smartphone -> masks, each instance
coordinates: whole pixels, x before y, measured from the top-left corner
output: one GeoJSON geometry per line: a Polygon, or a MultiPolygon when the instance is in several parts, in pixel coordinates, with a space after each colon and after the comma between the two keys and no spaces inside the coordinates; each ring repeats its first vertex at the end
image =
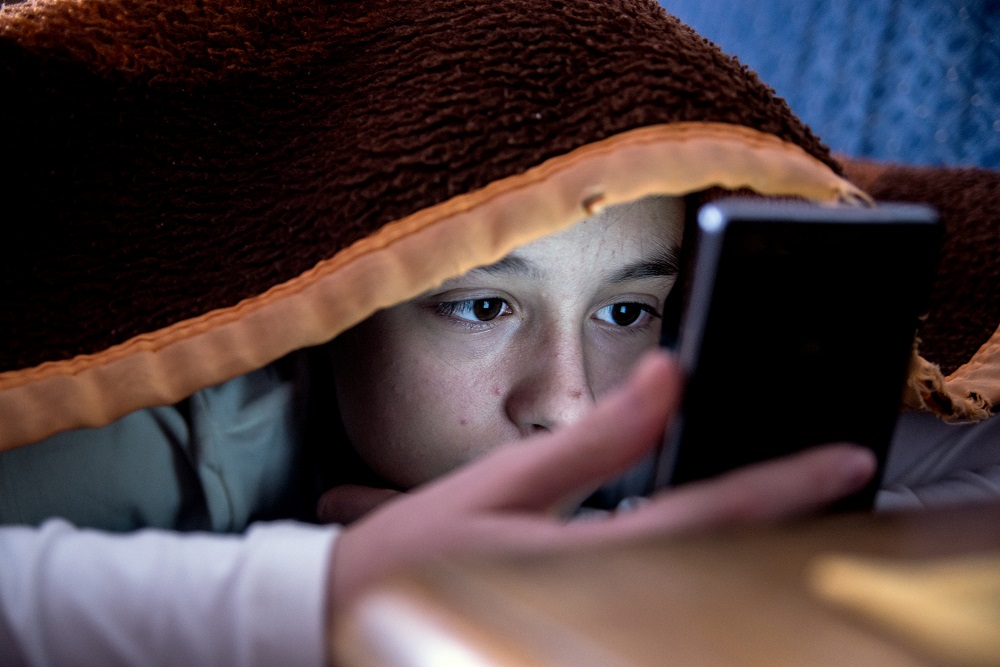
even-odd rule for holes
{"type": "Polygon", "coordinates": [[[679,485],[823,443],[852,442],[871,448],[880,463],[876,479],[866,488],[838,505],[838,509],[868,508],[873,503],[898,415],[918,319],[926,305],[942,233],[935,210],[924,205],[832,206],[794,202],[736,199],[708,204],[698,212],[698,237],[689,293],[677,338],[677,352],[686,380],[680,415],[668,430],[654,464],[654,488],[679,485]]]}

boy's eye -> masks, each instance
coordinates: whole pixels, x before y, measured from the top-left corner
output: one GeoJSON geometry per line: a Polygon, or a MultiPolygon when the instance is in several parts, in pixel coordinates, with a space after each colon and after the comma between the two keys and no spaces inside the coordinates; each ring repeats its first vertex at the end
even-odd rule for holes
{"type": "Polygon", "coordinates": [[[485,322],[490,321],[500,316],[512,312],[508,303],[501,298],[482,298],[442,303],[438,308],[446,315],[456,317],[463,320],[478,322],[485,322]]]}
{"type": "Polygon", "coordinates": [[[625,302],[627,303],[618,303],[602,308],[595,313],[595,318],[608,323],[623,327],[636,326],[647,323],[653,317],[660,317],[653,308],[645,304],[625,302]]]}

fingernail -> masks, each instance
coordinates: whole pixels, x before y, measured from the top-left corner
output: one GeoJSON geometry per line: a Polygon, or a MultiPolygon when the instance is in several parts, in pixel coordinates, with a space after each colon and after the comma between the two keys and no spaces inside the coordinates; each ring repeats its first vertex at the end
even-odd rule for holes
{"type": "Polygon", "coordinates": [[[845,483],[849,484],[854,488],[861,488],[869,482],[874,474],[877,466],[877,461],[872,451],[866,448],[851,445],[851,451],[842,464],[842,472],[845,483]]]}

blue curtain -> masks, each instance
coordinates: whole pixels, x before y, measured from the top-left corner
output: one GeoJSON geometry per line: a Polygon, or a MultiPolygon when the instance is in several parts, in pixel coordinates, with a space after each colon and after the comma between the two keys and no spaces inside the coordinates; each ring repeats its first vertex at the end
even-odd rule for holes
{"type": "Polygon", "coordinates": [[[728,0],[660,0],[667,10],[752,68],[787,101],[795,112],[834,150],[851,156],[918,164],[1000,168],[1000,0],[728,0]]]}

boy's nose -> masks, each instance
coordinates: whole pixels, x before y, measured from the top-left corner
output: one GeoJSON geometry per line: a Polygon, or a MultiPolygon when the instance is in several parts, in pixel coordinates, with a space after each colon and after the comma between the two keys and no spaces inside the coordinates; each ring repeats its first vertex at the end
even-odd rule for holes
{"type": "Polygon", "coordinates": [[[541,431],[551,431],[576,421],[594,405],[594,397],[588,377],[586,359],[581,341],[570,337],[565,337],[534,347],[520,362],[520,370],[507,398],[507,415],[525,436],[541,431]]]}

